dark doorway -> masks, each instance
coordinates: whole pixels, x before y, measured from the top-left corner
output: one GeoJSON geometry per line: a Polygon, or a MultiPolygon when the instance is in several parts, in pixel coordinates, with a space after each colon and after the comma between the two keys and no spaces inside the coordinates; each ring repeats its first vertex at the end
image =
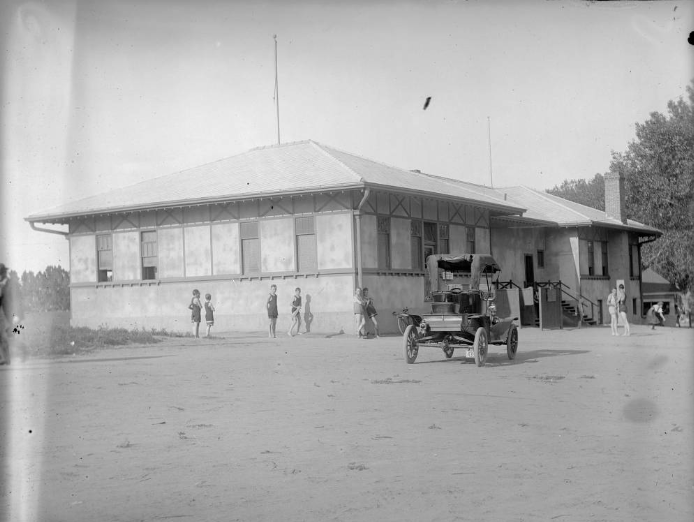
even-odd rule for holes
{"type": "Polygon", "coordinates": [[[533,286],[534,282],[534,270],[533,255],[525,254],[525,287],[533,286]]]}

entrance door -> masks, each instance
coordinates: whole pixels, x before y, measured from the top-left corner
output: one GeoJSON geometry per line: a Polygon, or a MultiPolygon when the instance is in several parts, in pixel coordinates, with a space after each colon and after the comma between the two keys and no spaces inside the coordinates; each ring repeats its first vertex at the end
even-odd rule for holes
{"type": "Polygon", "coordinates": [[[530,255],[526,254],[525,257],[525,287],[533,286],[534,282],[534,269],[533,256],[531,253],[530,255]]]}

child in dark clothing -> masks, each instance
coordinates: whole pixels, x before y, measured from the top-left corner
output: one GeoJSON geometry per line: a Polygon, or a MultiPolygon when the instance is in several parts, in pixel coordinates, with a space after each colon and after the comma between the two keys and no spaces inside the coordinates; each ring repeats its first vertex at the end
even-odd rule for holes
{"type": "Polygon", "coordinates": [[[278,315],[277,300],[276,289],[277,291],[277,286],[273,284],[270,288],[270,293],[268,297],[266,305],[269,321],[269,337],[274,338],[276,337],[276,323],[278,315]]]}
{"type": "Polygon", "coordinates": [[[300,332],[301,320],[301,308],[302,304],[301,293],[301,289],[296,287],[295,291],[295,295],[292,301],[291,307],[292,315],[292,323],[288,332],[289,337],[293,337],[294,326],[296,325],[296,332],[299,336],[303,334],[300,332]]]}
{"type": "Polygon", "coordinates": [[[215,308],[211,302],[211,294],[207,293],[205,297],[206,300],[204,304],[205,310],[205,316],[207,327],[207,329],[205,337],[210,337],[210,330],[214,323],[214,314],[215,308]]]}

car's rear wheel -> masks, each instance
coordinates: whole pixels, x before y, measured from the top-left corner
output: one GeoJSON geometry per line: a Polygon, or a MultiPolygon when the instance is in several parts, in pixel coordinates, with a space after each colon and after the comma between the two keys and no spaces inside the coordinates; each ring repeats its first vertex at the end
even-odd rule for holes
{"type": "Polygon", "coordinates": [[[413,325],[409,325],[405,330],[403,337],[403,343],[405,359],[407,364],[413,364],[417,358],[418,352],[418,346],[417,331],[413,325]]]}
{"type": "Polygon", "coordinates": [[[473,346],[474,352],[474,356],[475,362],[478,367],[484,365],[486,361],[488,350],[488,341],[487,336],[486,329],[482,327],[479,327],[476,332],[473,346]]]}
{"type": "Polygon", "coordinates": [[[518,346],[518,333],[517,329],[515,325],[511,325],[508,333],[507,340],[507,354],[509,359],[512,360],[515,358],[518,346]]]}

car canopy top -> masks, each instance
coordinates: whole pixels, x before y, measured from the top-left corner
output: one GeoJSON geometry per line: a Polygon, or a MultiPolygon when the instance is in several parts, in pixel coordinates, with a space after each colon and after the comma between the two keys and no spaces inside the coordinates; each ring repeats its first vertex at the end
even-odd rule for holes
{"type": "Polygon", "coordinates": [[[438,291],[439,279],[439,270],[469,272],[471,275],[470,290],[479,290],[480,273],[492,274],[501,271],[501,269],[494,259],[489,255],[485,254],[461,254],[457,255],[449,254],[435,254],[427,257],[426,261],[429,273],[430,287],[432,291],[438,291]]]}

